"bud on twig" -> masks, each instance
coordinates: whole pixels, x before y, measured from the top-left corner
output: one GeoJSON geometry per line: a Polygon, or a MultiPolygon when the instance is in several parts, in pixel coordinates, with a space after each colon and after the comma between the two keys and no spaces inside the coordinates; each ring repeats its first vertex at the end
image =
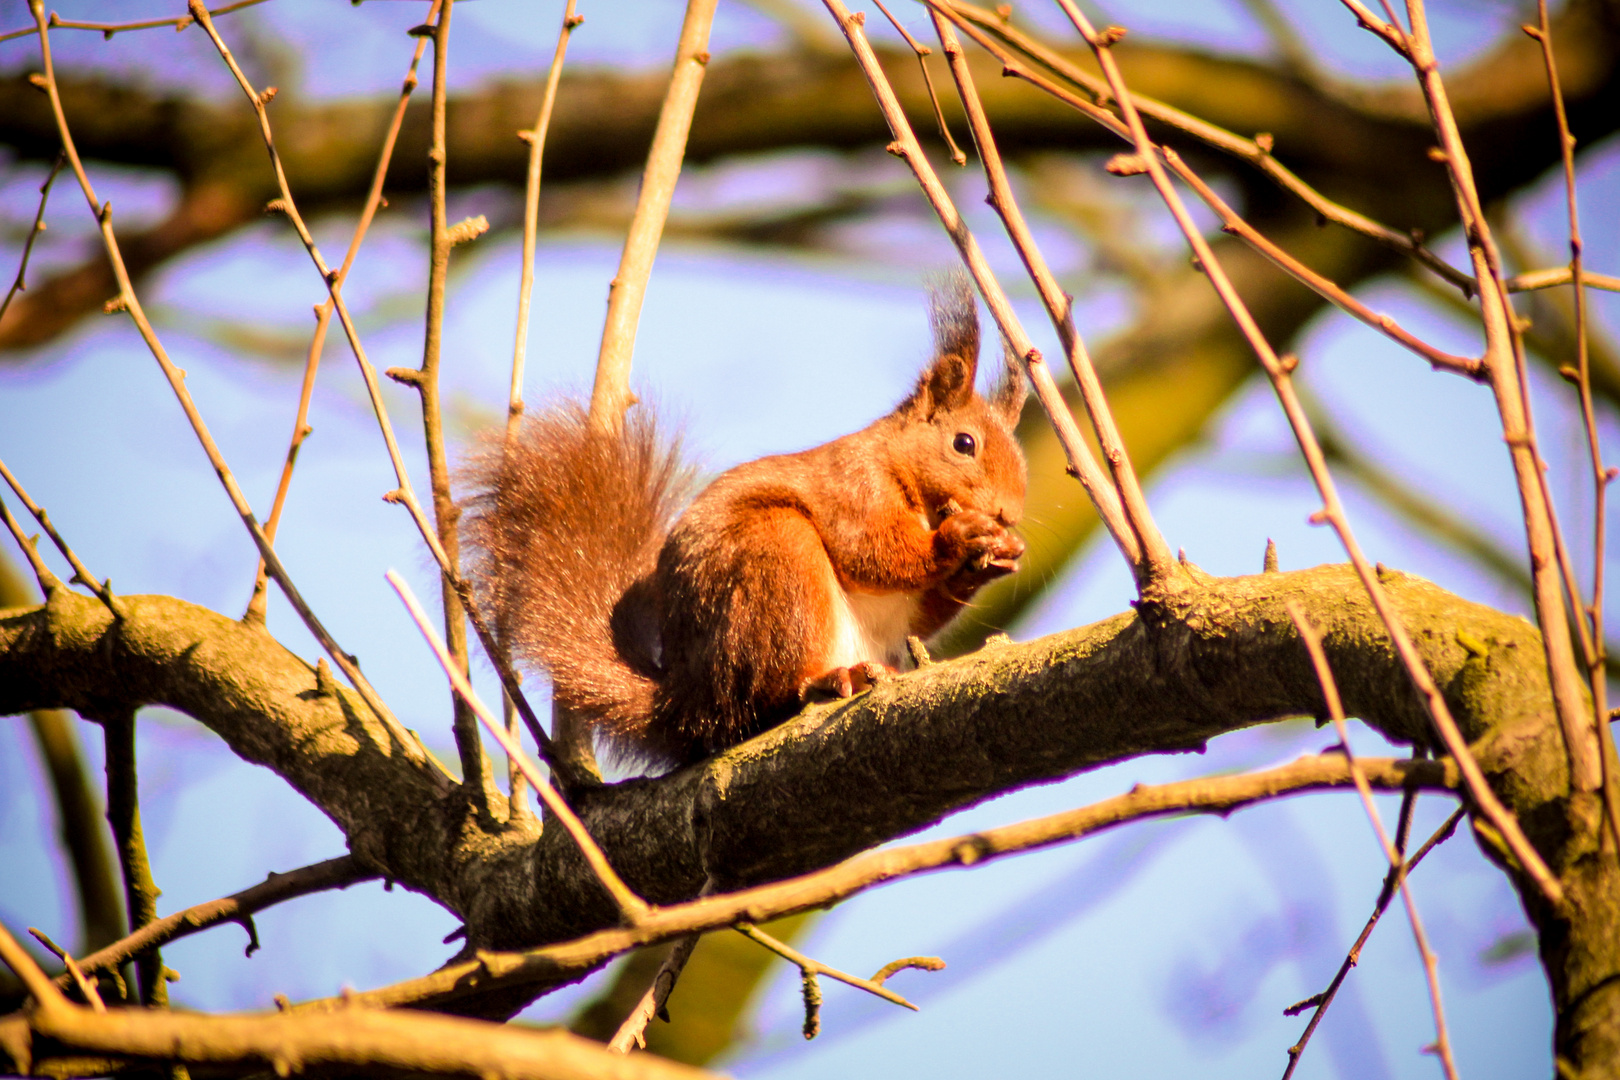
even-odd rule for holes
{"type": "Polygon", "coordinates": [[[484,214],[467,218],[448,229],[445,237],[448,244],[455,246],[475,239],[489,230],[489,224],[484,214]]]}
{"type": "Polygon", "coordinates": [[[1119,176],[1139,175],[1148,171],[1148,163],[1141,153],[1122,153],[1113,155],[1105,165],[1105,170],[1111,174],[1119,176]]]}

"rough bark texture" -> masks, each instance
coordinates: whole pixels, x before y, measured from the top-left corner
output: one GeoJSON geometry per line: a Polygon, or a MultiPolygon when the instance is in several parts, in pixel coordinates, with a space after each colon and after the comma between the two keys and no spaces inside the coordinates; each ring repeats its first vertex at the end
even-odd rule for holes
{"type": "MultiPolygon", "coordinates": [[[[1001,645],[899,678],[853,700],[811,708],[791,722],[702,765],[581,794],[581,814],[630,885],[657,904],[691,898],[709,876],[730,889],[817,869],[997,794],[1145,753],[1194,751],[1223,731],[1322,709],[1320,690],[1283,604],[1292,597],[1320,628],[1349,710],[1398,741],[1427,741],[1427,722],[1356,580],[1346,567],[1214,580],[1189,567],[1171,589],[1110,620],[1022,645],[1001,645]]],[[[109,706],[166,703],[208,724],[243,758],[272,768],[331,817],[364,863],[443,904],[466,920],[470,948],[516,949],[575,937],[614,924],[614,911],[563,832],[520,824],[496,835],[481,829],[461,798],[437,795],[423,767],[396,753],[358,700],[258,630],[169,597],[126,597],[128,616],[118,624],[100,603],[61,588],[42,607],[0,613],[0,713],[62,706],[93,712],[109,706]]],[[[1536,926],[1557,1009],[1557,1052],[1583,1075],[1613,1075],[1620,1057],[1620,889],[1613,852],[1600,851],[1597,801],[1569,796],[1564,752],[1552,716],[1537,633],[1525,621],[1461,600],[1419,579],[1387,572],[1384,580],[1491,781],[1565,885],[1570,901],[1562,912],[1549,911],[1529,882],[1506,866],[1536,926]]],[[[463,998],[458,1007],[498,1015],[516,1004],[509,995],[463,998]]],[[[1506,862],[1488,830],[1475,825],[1486,852],[1506,862]]]]}

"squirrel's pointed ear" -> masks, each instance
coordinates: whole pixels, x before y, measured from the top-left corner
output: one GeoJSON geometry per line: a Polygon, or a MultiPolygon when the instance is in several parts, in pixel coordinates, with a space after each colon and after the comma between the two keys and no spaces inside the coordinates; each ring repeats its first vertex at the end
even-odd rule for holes
{"type": "Polygon", "coordinates": [[[1028,394],[1028,384],[1020,359],[1009,342],[1003,336],[1003,371],[992,392],[989,401],[992,407],[1001,414],[1009,426],[1016,426],[1021,416],[1028,394]]]}
{"type": "Polygon", "coordinates": [[[973,399],[980,339],[980,330],[976,306],[971,288],[965,275],[958,271],[930,289],[930,312],[935,344],[935,359],[920,376],[915,391],[901,404],[901,410],[917,410],[928,416],[939,410],[964,407],[973,399]]]}

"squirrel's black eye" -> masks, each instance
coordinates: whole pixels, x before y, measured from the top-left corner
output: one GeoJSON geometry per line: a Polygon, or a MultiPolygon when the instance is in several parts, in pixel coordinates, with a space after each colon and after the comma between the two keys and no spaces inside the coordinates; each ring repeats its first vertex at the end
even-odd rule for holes
{"type": "Polygon", "coordinates": [[[964,432],[959,432],[954,436],[953,447],[956,452],[970,457],[975,456],[977,447],[975,438],[971,434],[964,432]]]}

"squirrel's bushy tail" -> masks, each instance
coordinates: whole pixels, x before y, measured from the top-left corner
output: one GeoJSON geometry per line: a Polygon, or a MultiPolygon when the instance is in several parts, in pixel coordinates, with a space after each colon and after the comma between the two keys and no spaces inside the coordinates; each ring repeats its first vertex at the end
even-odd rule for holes
{"type": "Polygon", "coordinates": [[[620,599],[654,569],[661,545],[691,489],[691,472],[681,465],[675,445],[660,437],[649,409],[633,408],[619,437],[593,431],[583,408],[569,401],[527,418],[510,448],[491,436],[462,469],[461,532],[467,550],[468,574],[497,635],[523,667],[543,669],[551,678],[555,698],[624,743],[644,731],[652,713],[657,643],[634,640],[655,630],[648,611],[626,610],[620,599]]]}

